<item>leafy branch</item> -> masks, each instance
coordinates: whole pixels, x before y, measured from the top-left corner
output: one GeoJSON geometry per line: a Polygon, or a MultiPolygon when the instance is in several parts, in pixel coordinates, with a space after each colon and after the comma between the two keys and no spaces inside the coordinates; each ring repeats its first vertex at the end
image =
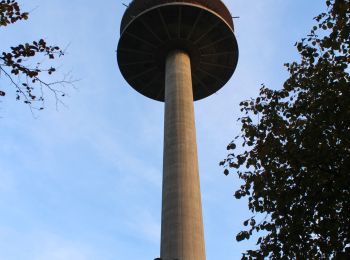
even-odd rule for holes
{"type": "Polygon", "coordinates": [[[0,3],[0,27],[2,26],[6,26],[10,24],[12,24],[20,20],[27,20],[30,13],[26,12],[21,12],[20,8],[16,0],[1,0],[0,3]]]}
{"type": "MultiPolygon", "coordinates": [[[[45,89],[52,93],[56,101],[56,108],[59,103],[63,104],[62,98],[66,96],[65,89],[68,86],[74,86],[74,81],[70,74],[64,75],[62,79],[58,80],[50,80],[58,69],[52,65],[45,65],[46,63],[62,57],[66,53],[58,46],[52,45],[48,45],[44,38],[30,43],[25,43],[11,48],[10,52],[3,52],[0,56],[0,77],[3,75],[8,79],[10,84],[16,89],[16,100],[21,100],[30,107],[31,111],[34,109],[40,110],[44,109],[45,97],[45,89]]],[[[27,20],[29,14],[21,11],[17,1],[13,0],[0,0],[0,27],[9,25],[21,20],[27,20]]],[[[3,88],[0,92],[0,97],[4,97],[7,93],[3,88]]]]}
{"type": "Polygon", "coordinates": [[[350,53],[350,0],[326,0],[327,11],[315,17],[316,24],[311,30],[308,36],[295,44],[301,60],[285,64],[290,75],[280,90],[273,90],[263,85],[257,98],[244,101],[240,104],[243,115],[239,120],[242,126],[242,132],[227,147],[230,153],[219,165],[225,167],[225,174],[236,173],[243,183],[235,193],[237,199],[248,197],[248,208],[254,215],[242,224],[249,228],[242,231],[236,236],[237,241],[251,239],[254,232],[265,232],[257,240],[258,249],[246,251],[241,259],[350,259],[350,218],[348,212],[350,205],[350,179],[348,169],[350,165],[350,99],[350,77],[349,73],[350,53]],[[252,119],[255,115],[260,116],[257,123],[252,119]],[[261,215],[265,216],[262,221],[256,221],[261,215]],[[237,152],[239,145],[242,152],[237,152]]]}

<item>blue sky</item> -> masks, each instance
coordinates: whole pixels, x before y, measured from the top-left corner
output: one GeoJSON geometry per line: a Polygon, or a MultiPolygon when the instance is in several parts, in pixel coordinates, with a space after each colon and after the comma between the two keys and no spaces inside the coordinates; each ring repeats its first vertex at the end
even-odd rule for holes
{"type": "MultiPolygon", "coordinates": [[[[71,71],[75,77],[81,79],[76,85],[76,89],[67,89],[69,96],[65,100],[66,107],[60,105],[56,111],[54,100],[48,96],[45,110],[36,114],[37,118],[33,117],[28,107],[16,101],[6,78],[0,77],[0,88],[9,92],[0,105],[0,260],[78,260],[153,259],[159,255],[161,190],[163,131],[163,104],[143,97],[127,85],[117,67],[115,52],[119,35],[119,23],[125,8],[120,0],[91,1],[87,0],[21,0],[24,10],[32,10],[29,20],[0,30],[0,50],[5,50],[18,43],[44,38],[49,42],[64,46],[69,45],[68,53],[58,64],[62,72],[71,71]]],[[[307,34],[313,23],[312,18],[323,10],[325,0],[226,0],[225,2],[234,16],[241,16],[235,22],[236,34],[240,50],[240,60],[235,74],[226,86],[216,94],[195,104],[197,134],[207,257],[208,260],[225,259],[239,259],[244,250],[254,245],[253,241],[236,243],[235,236],[242,226],[242,222],[250,216],[245,201],[238,201],[233,198],[233,192],[241,184],[235,176],[224,176],[218,162],[226,156],[226,146],[241,129],[236,120],[239,116],[239,102],[257,95],[261,82],[272,88],[279,88],[288,75],[282,65],[297,58],[294,43],[307,34]]]]}

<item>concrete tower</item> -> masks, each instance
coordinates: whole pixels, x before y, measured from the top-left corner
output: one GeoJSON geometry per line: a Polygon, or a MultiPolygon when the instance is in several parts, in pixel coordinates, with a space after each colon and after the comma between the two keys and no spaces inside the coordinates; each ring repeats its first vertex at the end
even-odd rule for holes
{"type": "Polygon", "coordinates": [[[238,59],[238,48],[234,33],[233,21],[230,12],[220,0],[132,0],[122,19],[117,55],[120,70],[126,80],[135,90],[152,99],[165,102],[164,145],[161,237],[161,260],[205,260],[205,250],[199,177],[198,170],[197,152],[193,101],[202,99],[218,91],[231,77],[236,67],[238,59]]]}

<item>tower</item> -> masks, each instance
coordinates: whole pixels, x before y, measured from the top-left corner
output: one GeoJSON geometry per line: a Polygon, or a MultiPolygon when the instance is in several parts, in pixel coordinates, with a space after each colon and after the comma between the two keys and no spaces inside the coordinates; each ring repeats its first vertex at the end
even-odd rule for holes
{"type": "Polygon", "coordinates": [[[205,260],[205,249],[200,188],[198,166],[193,101],[202,99],[218,91],[231,77],[236,67],[238,59],[238,48],[234,33],[233,21],[230,12],[220,0],[133,0],[126,10],[121,22],[120,37],[117,52],[117,57],[120,70],[127,82],[138,92],[152,99],[165,102],[162,209],[161,238],[161,260],[205,260]]]}

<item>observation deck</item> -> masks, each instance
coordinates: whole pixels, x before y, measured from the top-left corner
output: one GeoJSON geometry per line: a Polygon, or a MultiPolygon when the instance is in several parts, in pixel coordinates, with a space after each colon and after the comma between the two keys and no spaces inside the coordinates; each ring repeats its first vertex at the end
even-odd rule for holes
{"type": "Polygon", "coordinates": [[[120,39],[117,51],[117,58],[121,73],[129,84],[138,92],[154,100],[164,101],[165,91],[165,69],[166,59],[169,53],[174,50],[180,50],[185,52],[190,56],[193,91],[193,100],[199,100],[209,96],[216,92],[226,84],[233,74],[237,65],[238,57],[238,47],[234,32],[234,25],[230,12],[220,0],[134,0],[129,5],[122,19],[120,31],[120,39]]]}

